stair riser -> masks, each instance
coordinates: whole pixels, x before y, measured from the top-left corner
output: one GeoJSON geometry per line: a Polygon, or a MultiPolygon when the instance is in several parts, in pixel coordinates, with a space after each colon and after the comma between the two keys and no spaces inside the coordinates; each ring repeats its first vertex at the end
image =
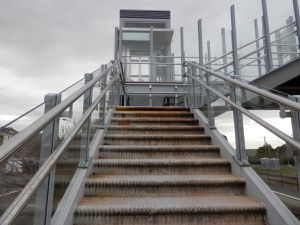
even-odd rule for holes
{"type": "Polygon", "coordinates": [[[211,144],[211,142],[210,138],[196,139],[190,139],[188,138],[179,140],[177,139],[159,139],[155,140],[143,139],[123,139],[125,140],[119,139],[111,139],[105,138],[104,144],[107,145],[134,145],[138,146],[145,145],[171,145],[200,145],[211,144]]]}
{"type": "Polygon", "coordinates": [[[167,151],[160,152],[138,151],[134,152],[132,151],[128,152],[124,151],[104,151],[100,150],[99,157],[106,158],[121,158],[125,159],[134,158],[154,158],[158,159],[165,158],[176,158],[180,159],[191,158],[202,158],[200,157],[206,158],[210,157],[211,158],[220,158],[219,152],[202,152],[190,151],[192,152],[186,151],[169,152],[167,151]]]}
{"type": "Polygon", "coordinates": [[[160,126],[186,126],[190,125],[196,126],[194,125],[199,125],[199,122],[197,121],[116,121],[112,120],[111,123],[111,125],[118,125],[129,126],[146,125],[150,125],[155,126],[153,125],[160,126]]]}
{"type": "Polygon", "coordinates": [[[221,213],[203,214],[199,213],[191,214],[179,214],[181,213],[154,215],[156,214],[150,213],[145,212],[141,214],[129,215],[93,215],[94,213],[86,216],[82,215],[75,214],[75,218],[74,225],[113,225],[111,224],[120,225],[183,225],[187,224],[202,225],[213,224],[248,225],[265,225],[265,217],[263,213],[255,212],[241,212],[221,213]]]}
{"type": "Polygon", "coordinates": [[[168,196],[193,195],[210,194],[212,195],[216,194],[233,195],[239,195],[244,194],[244,185],[240,184],[228,186],[229,185],[203,185],[199,184],[193,185],[172,185],[160,184],[148,186],[144,185],[126,186],[108,185],[96,184],[86,184],[85,195],[88,196],[118,197],[122,197],[153,196],[168,196]]]}
{"type": "Polygon", "coordinates": [[[162,175],[173,174],[173,175],[180,174],[199,174],[197,175],[206,174],[230,174],[230,166],[205,166],[207,167],[201,166],[168,166],[170,167],[164,166],[121,166],[117,167],[109,166],[106,167],[102,166],[94,166],[94,171],[93,169],[94,174],[106,174],[131,175],[135,175],[158,174],[162,175]]]}

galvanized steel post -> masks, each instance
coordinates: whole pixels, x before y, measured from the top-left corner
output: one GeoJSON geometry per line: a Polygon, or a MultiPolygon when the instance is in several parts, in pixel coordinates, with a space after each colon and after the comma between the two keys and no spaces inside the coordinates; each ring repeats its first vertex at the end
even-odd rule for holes
{"type": "MultiPolygon", "coordinates": [[[[236,147],[237,153],[237,157],[242,163],[246,164],[247,161],[245,145],[244,129],[243,122],[243,118],[242,113],[235,108],[233,110],[235,133],[236,147]]],[[[231,23],[232,39],[232,43],[233,61],[234,75],[240,75],[239,64],[237,50],[238,49],[237,44],[236,22],[235,13],[235,7],[233,4],[231,7],[231,23]]],[[[231,100],[239,105],[241,104],[241,100],[239,98],[240,94],[238,97],[237,92],[241,90],[235,86],[237,85],[232,84],[231,96],[231,100]]]]}
{"type": "MultiPolygon", "coordinates": [[[[91,120],[91,116],[89,116],[87,120],[82,127],[81,139],[80,144],[81,148],[80,153],[80,158],[79,167],[84,168],[86,168],[89,161],[89,154],[90,136],[91,120]]],[[[89,108],[92,103],[92,99],[93,87],[89,88],[84,94],[83,107],[83,113],[89,108]]],[[[85,84],[86,84],[93,79],[93,75],[92,73],[88,73],[84,75],[85,79],[85,84]]]]}
{"type": "MultiPolygon", "coordinates": [[[[36,196],[34,216],[33,225],[50,225],[51,221],[53,202],[54,189],[55,177],[55,168],[53,168],[47,177],[41,185],[37,191],[36,196]]],[[[43,129],[41,140],[41,149],[39,163],[41,167],[48,157],[54,152],[57,145],[58,145],[59,133],[59,119],[58,117],[43,129]]],[[[45,104],[45,108],[44,112],[46,113],[57,105],[61,102],[61,94],[47,94],[44,99],[45,104]]]]}
{"type": "MultiPolygon", "coordinates": [[[[256,44],[256,49],[257,49],[261,48],[260,47],[259,40],[258,41],[259,37],[258,21],[256,18],[254,21],[255,37],[256,41],[257,39],[256,44]]],[[[258,50],[257,53],[257,57],[258,69],[258,73],[260,77],[262,74],[261,61],[260,57],[261,57],[260,51],[258,50]]]]}
{"type": "Polygon", "coordinates": [[[260,0],[262,1],[263,21],[263,27],[265,39],[266,50],[267,58],[266,63],[267,61],[267,70],[266,72],[273,70],[273,64],[272,51],[271,44],[270,33],[269,26],[268,15],[267,4],[266,0],[260,0]]]}
{"type": "MultiPolygon", "coordinates": [[[[207,104],[208,116],[208,120],[209,124],[208,124],[211,129],[215,128],[215,126],[214,113],[211,105],[212,101],[211,94],[210,90],[206,89],[207,97],[207,104]]],[[[210,86],[210,74],[206,72],[205,74],[206,78],[206,85],[209,86],[210,86]]]]}
{"type": "Polygon", "coordinates": [[[200,18],[198,21],[198,39],[199,55],[199,64],[202,65],[203,65],[203,41],[202,26],[202,21],[200,18]]]}
{"type": "MultiPolygon", "coordinates": [[[[295,110],[291,110],[291,121],[293,134],[293,138],[298,141],[300,141],[300,113],[295,110]]],[[[295,162],[295,166],[297,170],[298,188],[299,193],[300,191],[300,149],[296,149],[294,155],[295,162]]],[[[299,103],[300,101],[300,97],[290,96],[289,99],[299,103]]]]}
{"type": "MultiPolygon", "coordinates": [[[[223,62],[224,66],[227,64],[227,59],[226,52],[227,54],[226,41],[226,37],[225,28],[222,28],[221,31],[222,42],[222,46],[223,62]]],[[[227,67],[224,67],[224,73],[225,74],[227,74],[228,70],[227,72],[227,67]]]]}
{"type": "Polygon", "coordinates": [[[294,12],[295,19],[297,30],[298,44],[298,48],[300,48],[300,22],[299,7],[298,0],[293,0],[293,4],[294,12]]]}
{"type": "Polygon", "coordinates": [[[153,28],[151,25],[150,32],[150,79],[148,80],[152,81],[156,81],[156,73],[154,73],[154,61],[155,63],[153,49],[154,48],[153,37],[153,28]]]}
{"type": "Polygon", "coordinates": [[[117,60],[118,58],[118,54],[119,40],[119,34],[118,27],[115,27],[115,36],[114,51],[114,60],[117,60]]]}

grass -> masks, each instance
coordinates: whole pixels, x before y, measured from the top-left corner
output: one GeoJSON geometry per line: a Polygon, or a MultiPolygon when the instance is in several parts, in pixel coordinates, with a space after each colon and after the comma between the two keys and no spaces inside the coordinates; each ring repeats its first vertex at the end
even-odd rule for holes
{"type": "Polygon", "coordinates": [[[251,165],[254,170],[259,173],[269,173],[270,175],[274,174],[274,175],[291,176],[297,176],[297,169],[293,166],[286,166],[288,165],[282,166],[281,165],[280,170],[269,170],[261,167],[261,165],[251,165]]]}

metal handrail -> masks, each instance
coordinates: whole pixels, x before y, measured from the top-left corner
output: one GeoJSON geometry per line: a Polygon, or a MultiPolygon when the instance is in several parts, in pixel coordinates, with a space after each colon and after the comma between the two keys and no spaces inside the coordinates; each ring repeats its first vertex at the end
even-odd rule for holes
{"type": "Polygon", "coordinates": [[[54,108],[49,111],[26,128],[24,130],[12,137],[10,141],[0,147],[0,163],[2,162],[10,156],[23,144],[31,138],[51,121],[58,116],[67,108],[93,86],[105,75],[118,63],[114,63],[105,70],[100,74],[94,78],[84,86],[79,89],[54,108]]]}
{"type": "Polygon", "coordinates": [[[47,159],[24,188],[18,196],[3,214],[0,219],[0,225],[10,225],[26,205],[35,192],[42,183],[46,177],[50,172],[66,149],[72,140],[76,135],[86,121],[97,106],[105,94],[116,80],[117,80],[118,76],[115,76],[110,82],[102,91],[94,102],[85,112],[81,118],[78,123],[72,130],[68,136],[64,138],[64,139],[58,146],[54,152],[47,159]]]}
{"type": "Polygon", "coordinates": [[[219,78],[232,84],[234,84],[240,87],[252,92],[269,99],[279,104],[284,105],[290,108],[300,112],[300,104],[277,95],[273,94],[269,92],[248,84],[240,81],[236,79],[233,79],[220,73],[219,73],[193,62],[185,61],[185,64],[195,67],[208,73],[219,78]]]}
{"type": "MultiPolygon", "coordinates": [[[[103,89],[95,100],[84,113],[76,125],[69,134],[62,141],[57,147],[55,151],[50,155],[17,197],[10,205],[0,218],[0,225],[10,225],[24,208],[31,198],[36,191],[43,182],[46,177],[51,171],[78,132],[87,120],[98,105],[107,92],[117,79],[122,79],[117,73],[114,78],[110,80],[109,84],[103,89]]],[[[14,140],[20,143],[19,145],[25,142],[28,138],[31,135],[46,125],[57,116],[66,108],[71,104],[95,84],[118,64],[118,62],[108,67],[108,68],[99,75],[89,82],[68,98],[54,108],[48,112],[41,118],[37,121],[38,125],[33,124],[27,129],[19,134],[23,134],[19,137],[13,137],[12,140],[14,142],[13,138],[18,140],[14,140]]],[[[11,155],[13,150],[10,145],[6,145],[0,148],[1,151],[9,148],[9,155],[11,155]]],[[[1,156],[0,162],[9,156],[6,154],[1,156]]]]}
{"type": "MultiPolygon", "coordinates": [[[[36,109],[43,105],[46,102],[43,102],[41,103],[27,111],[11,121],[0,127],[0,131],[1,130],[5,128],[22,118],[32,112],[36,109]]],[[[85,79],[83,78],[79,80],[69,86],[58,93],[58,94],[62,94],[64,92],[68,90],[83,80],[85,79]]]]}
{"type": "MultiPolygon", "coordinates": [[[[267,98],[277,103],[290,108],[299,112],[300,110],[300,104],[292,101],[288,99],[282,97],[258,88],[235,79],[233,79],[223,75],[192,62],[184,61],[188,66],[195,67],[208,73],[207,74],[215,76],[234,85],[236,85],[247,90],[257,94],[260,96],[267,98]]],[[[291,137],[275,127],[244,108],[230,100],[220,92],[209,86],[202,81],[195,77],[189,74],[186,74],[189,78],[199,83],[208,90],[210,91],[230,105],[250,118],[277,136],[293,146],[300,150],[300,143],[291,137]]]]}

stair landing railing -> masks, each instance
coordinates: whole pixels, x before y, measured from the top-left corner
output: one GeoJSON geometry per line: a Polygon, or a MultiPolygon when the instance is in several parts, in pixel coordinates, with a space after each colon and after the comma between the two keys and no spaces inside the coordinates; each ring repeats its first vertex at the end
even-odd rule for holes
{"type": "Polygon", "coordinates": [[[50,224],[52,218],[76,171],[82,168],[87,168],[91,161],[91,145],[95,140],[98,129],[105,129],[107,119],[106,116],[108,110],[121,103],[121,97],[126,93],[125,81],[122,64],[118,61],[113,61],[92,73],[85,74],[85,85],[81,87],[63,101],[61,101],[61,94],[49,94],[45,96],[45,114],[38,119],[33,123],[10,139],[10,141],[0,146],[0,225],[19,224],[30,224],[39,225],[50,224]],[[76,114],[76,120],[70,119],[76,114]],[[81,105],[81,107],[72,107],[75,105],[81,105]],[[69,121],[66,115],[71,115],[69,121]],[[63,121],[68,121],[68,127],[63,121]]]}
{"type": "MultiPolygon", "coordinates": [[[[279,138],[285,145],[286,151],[292,149],[294,157],[296,179],[298,179],[298,185],[300,180],[300,174],[296,172],[300,170],[300,109],[299,98],[292,96],[286,98],[257,87],[246,82],[240,81],[236,75],[232,78],[211,69],[209,69],[194,62],[186,61],[183,64],[188,68],[185,76],[189,91],[187,97],[188,106],[192,107],[199,108],[207,118],[208,126],[212,129],[216,128],[221,129],[223,123],[232,123],[234,133],[233,137],[227,137],[235,140],[227,140],[234,144],[233,148],[236,150],[236,158],[241,165],[248,166],[251,159],[246,149],[246,141],[252,136],[256,138],[258,143],[259,136],[258,131],[252,131],[251,135],[245,133],[244,121],[246,116],[247,117],[265,129],[265,136],[268,132],[279,138]],[[253,110],[258,109],[262,109],[264,105],[268,105],[267,109],[271,107],[278,110],[278,117],[282,118],[290,118],[290,121],[284,120],[285,125],[290,122],[291,124],[293,135],[290,135],[285,132],[283,127],[273,125],[253,110]],[[221,81],[225,84],[221,88],[215,85],[211,81],[216,79],[221,81]],[[226,114],[227,112],[227,117],[222,117],[224,120],[218,120],[218,116],[226,114]],[[204,105],[202,103],[203,96],[208,99],[204,105]],[[224,95],[224,87],[227,91],[224,95]]],[[[278,157],[272,149],[265,149],[269,152],[270,158],[278,157]]],[[[295,191],[297,192],[300,188],[296,186],[295,191]]],[[[258,167],[261,162],[256,164],[258,167]]],[[[271,169],[275,172],[276,168],[271,169]]]]}

